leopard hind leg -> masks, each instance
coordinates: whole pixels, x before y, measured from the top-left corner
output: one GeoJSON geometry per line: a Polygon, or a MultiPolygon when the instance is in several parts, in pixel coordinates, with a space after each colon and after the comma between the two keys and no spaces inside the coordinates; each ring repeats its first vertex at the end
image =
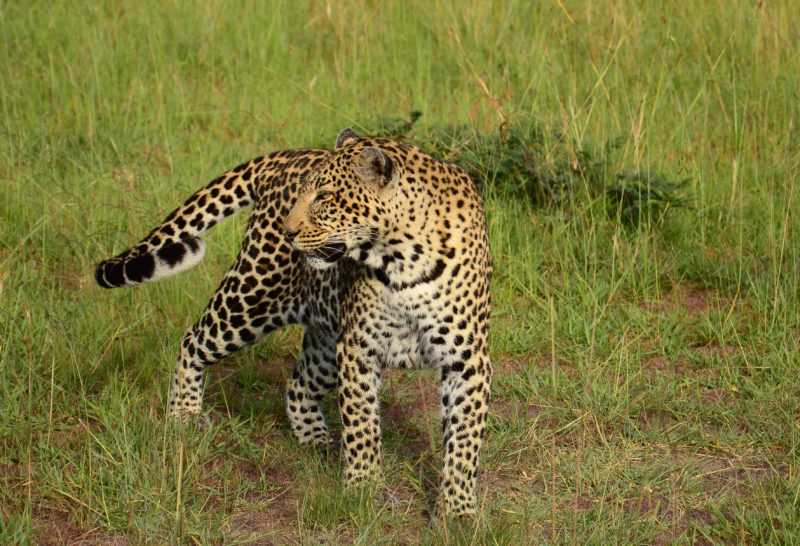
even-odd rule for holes
{"type": "Polygon", "coordinates": [[[240,304],[246,299],[240,294],[233,294],[227,288],[228,284],[223,281],[223,285],[214,296],[198,322],[186,331],[182,340],[170,389],[169,404],[170,415],[181,420],[188,425],[191,421],[202,428],[211,423],[202,411],[202,405],[207,368],[227,356],[247,346],[259,341],[282,322],[283,317],[271,316],[259,313],[258,308],[240,304]]]}
{"type": "Polygon", "coordinates": [[[267,333],[281,326],[299,322],[297,287],[300,281],[289,259],[290,248],[283,246],[278,250],[284,263],[290,264],[283,272],[277,271],[272,264],[273,275],[265,275],[265,264],[281,261],[273,256],[259,256],[257,243],[247,237],[234,267],[228,271],[197,323],[187,330],[183,337],[170,390],[169,409],[171,415],[185,422],[193,421],[201,426],[209,423],[202,411],[205,377],[208,366],[237,351],[262,339],[267,333]]]}

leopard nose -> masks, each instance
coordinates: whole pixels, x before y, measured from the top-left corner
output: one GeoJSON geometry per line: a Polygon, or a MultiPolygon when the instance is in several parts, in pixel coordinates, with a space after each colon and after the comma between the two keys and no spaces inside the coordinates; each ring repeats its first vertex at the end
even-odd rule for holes
{"type": "Polygon", "coordinates": [[[294,239],[299,232],[299,230],[292,230],[287,227],[284,227],[283,232],[284,236],[287,241],[287,242],[292,243],[294,239]]]}

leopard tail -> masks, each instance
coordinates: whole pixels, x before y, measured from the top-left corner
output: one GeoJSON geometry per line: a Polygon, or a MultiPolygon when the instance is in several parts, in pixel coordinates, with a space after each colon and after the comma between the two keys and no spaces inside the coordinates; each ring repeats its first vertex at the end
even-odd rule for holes
{"type": "Polygon", "coordinates": [[[140,242],[113,258],[100,262],[95,269],[95,280],[103,288],[131,286],[154,281],[186,271],[201,261],[205,254],[206,244],[200,237],[218,222],[252,204],[256,198],[255,172],[259,171],[267,158],[259,158],[241,165],[217,178],[191,196],[185,203],[168,215],[166,219],[140,242]]]}

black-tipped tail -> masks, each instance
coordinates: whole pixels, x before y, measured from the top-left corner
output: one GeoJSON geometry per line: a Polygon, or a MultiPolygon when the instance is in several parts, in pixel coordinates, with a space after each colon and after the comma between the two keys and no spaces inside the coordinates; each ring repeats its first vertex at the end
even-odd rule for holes
{"type": "Polygon", "coordinates": [[[125,286],[131,286],[153,281],[182,272],[192,267],[202,260],[205,253],[205,243],[199,237],[188,237],[177,241],[171,242],[151,251],[129,257],[127,252],[115,258],[101,262],[95,270],[95,277],[97,284],[104,288],[113,288],[125,286]]]}

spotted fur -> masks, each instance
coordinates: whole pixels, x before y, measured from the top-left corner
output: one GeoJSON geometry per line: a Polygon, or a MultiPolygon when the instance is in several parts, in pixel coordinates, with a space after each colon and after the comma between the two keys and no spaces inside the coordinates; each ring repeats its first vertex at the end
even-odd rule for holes
{"type": "Polygon", "coordinates": [[[336,386],[342,423],[342,453],[348,486],[380,477],[381,443],[379,396],[382,368],[436,367],[440,372],[444,460],[441,490],[448,515],[472,515],[476,510],[475,481],[488,408],[492,370],[488,353],[491,264],[483,203],[469,177],[459,167],[434,159],[416,147],[385,139],[359,137],[348,128],[339,136],[334,151],[312,149],[278,152],[242,165],[200,190],[135,247],[97,266],[96,279],[102,287],[126,286],[154,280],[189,268],[201,259],[205,248],[200,235],[218,221],[250,203],[255,204],[239,255],[198,322],[184,334],[170,393],[170,413],[186,420],[200,418],[205,367],[285,324],[298,323],[306,326],[302,354],[287,384],[287,411],[293,432],[301,443],[326,446],[331,440],[318,404],[336,386]]]}

